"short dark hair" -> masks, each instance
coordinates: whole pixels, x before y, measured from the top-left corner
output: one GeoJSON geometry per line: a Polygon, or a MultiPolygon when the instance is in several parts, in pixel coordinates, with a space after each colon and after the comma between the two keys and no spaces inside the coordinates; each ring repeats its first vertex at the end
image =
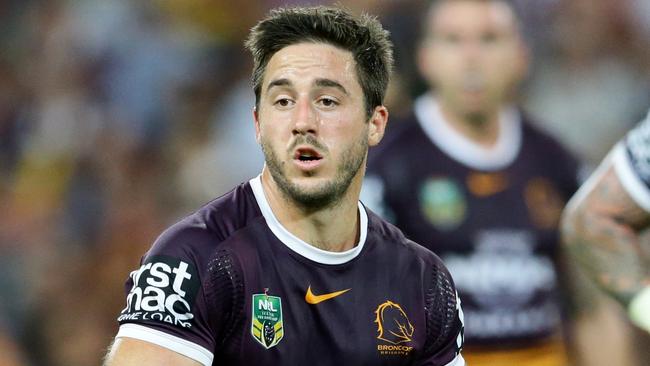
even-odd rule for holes
{"type": "Polygon", "coordinates": [[[323,42],[351,52],[355,61],[358,80],[364,93],[364,100],[368,118],[376,106],[382,106],[393,64],[393,53],[388,31],[384,30],[377,18],[366,14],[355,17],[345,10],[333,7],[316,6],[308,7],[279,8],[270,11],[269,15],[252,28],[245,45],[252,54],[254,62],[252,81],[257,107],[259,106],[263,76],[268,62],[275,53],[288,46],[303,42],[323,42]]]}

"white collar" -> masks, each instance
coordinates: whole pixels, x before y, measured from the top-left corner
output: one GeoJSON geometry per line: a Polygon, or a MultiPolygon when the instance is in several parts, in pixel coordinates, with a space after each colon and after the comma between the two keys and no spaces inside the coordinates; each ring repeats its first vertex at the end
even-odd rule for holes
{"type": "Polygon", "coordinates": [[[358,203],[360,222],[360,234],[359,243],[352,249],[342,252],[333,252],[320,249],[300,239],[287,230],[279,221],[274,214],[266,198],[261,181],[261,176],[257,176],[249,181],[255,197],[268,226],[276,237],[291,250],[304,257],[316,262],[330,265],[343,264],[357,257],[362,250],[366,240],[367,235],[368,219],[366,211],[360,201],[358,203]]]}
{"type": "Polygon", "coordinates": [[[432,95],[427,93],[417,98],[414,104],[416,119],[430,140],[450,157],[471,168],[490,171],[502,169],[511,164],[516,158],[521,148],[522,138],[521,118],[516,109],[512,107],[504,108],[500,114],[499,122],[500,124],[498,141],[493,148],[485,148],[473,142],[453,129],[444,118],[438,103],[432,95]]]}

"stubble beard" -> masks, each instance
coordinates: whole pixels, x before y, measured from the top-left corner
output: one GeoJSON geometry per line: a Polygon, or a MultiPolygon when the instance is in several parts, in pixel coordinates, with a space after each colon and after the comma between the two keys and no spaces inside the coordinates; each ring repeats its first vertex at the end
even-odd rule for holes
{"type": "MultiPolygon", "coordinates": [[[[308,211],[314,211],[333,206],[335,206],[347,191],[356,175],[364,162],[368,147],[368,142],[364,139],[360,139],[359,143],[354,144],[342,153],[342,161],[338,164],[336,176],[329,180],[314,187],[308,188],[303,187],[289,180],[284,169],[285,167],[285,162],[281,161],[266,140],[262,139],[261,145],[265,158],[266,165],[274,180],[286,198],[308,211]]],[[[305,141],[310,142],[308,137],[305,141]]]]}

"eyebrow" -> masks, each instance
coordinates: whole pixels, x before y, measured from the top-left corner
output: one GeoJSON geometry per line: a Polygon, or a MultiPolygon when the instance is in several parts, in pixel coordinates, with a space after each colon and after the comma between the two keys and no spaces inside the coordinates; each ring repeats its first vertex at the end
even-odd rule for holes
{"type": "Polygon", "coordinates": [[[272,88],[274,87],[287,86],[291,87],[293,85],[291,81],[285,78],[281,78],[283,79],[277,79],[270,82],[266,89],[268,91],[267,92],[272,88]]]}
{"type": "MultiPolygon", "coordinates": [[[[331,79],[319,78],[314,81],[314,85],[318,87],[332,87],[337,89],[344,93],[344,94],[349,95],[348,91],[339,83],[331,79]]],[[[270,82],[266,89],[267,93],[271,88],[276,87],[280,87],[285,86],[292,87],[293,83],[289,79],[281,78],[282,79],[277,79],[270,82]]]]}
{"type": "Polygon", "coordinates": [[[338,89],[342,92],[347,95],[349,95],[348,91],[339,83],[335,81],[330,79],[321,78],[316,80],[314,84],[319,87],[332,87],[338,89]]]}

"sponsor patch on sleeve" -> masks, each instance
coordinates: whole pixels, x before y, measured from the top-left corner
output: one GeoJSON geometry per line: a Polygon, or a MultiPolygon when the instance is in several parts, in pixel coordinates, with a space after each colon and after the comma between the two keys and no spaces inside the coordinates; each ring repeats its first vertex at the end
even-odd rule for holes
{"type": "Polygon", "coordinates": [[[152,256],[146,260],[138,270],[131,272],[130,276],[133,283],[133,287],[127,296],[126,307],[121,311],[118,322],[141,321],[147,321],[162,322],[186,328],[192,327],[194,317],[193,306],[200,284],[196,267],[192,264],[176,258],[165,256],[152,256]]]}

